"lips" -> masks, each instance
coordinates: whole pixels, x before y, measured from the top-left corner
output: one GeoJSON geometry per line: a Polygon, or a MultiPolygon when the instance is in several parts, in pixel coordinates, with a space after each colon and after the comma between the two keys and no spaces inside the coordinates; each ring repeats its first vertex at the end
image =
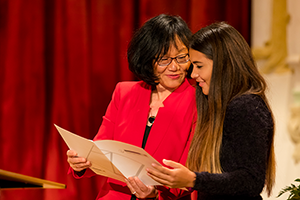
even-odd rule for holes
{"type": "Polygon", "coordinates": [[[179,74],[175,74],[173,75],[165,75],[168,77],[172,79],[177,79],[181,76],[179,74]]]}
{"type": "Polygon", "coordinates": [[[206,83],[204,81],[200,81],[202,82],[199,82],[199,86],[202,87],[204,87],[202,86],[206,83]]]}

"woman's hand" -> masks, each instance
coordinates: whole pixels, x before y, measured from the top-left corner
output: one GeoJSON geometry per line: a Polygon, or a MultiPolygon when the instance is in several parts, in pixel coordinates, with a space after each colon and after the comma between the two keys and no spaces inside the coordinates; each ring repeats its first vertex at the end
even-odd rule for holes
{"type": "Polygon", "coordinates": [[[173,188],[179,188],[192,187],[194,186],[194,182],[196,179],[196,174],[184,166],[179,163],[169,160],[165,160],[164,158],[163,163],[167,166],[171,167],[174,169],[169,169],[169,168],[153,164],[151,165],[154,167],[154,171],[153,169],[147,169],[148,174],[151,178],[160,183],[168,187],[173,188]]]}
{"type": "Polygon", "coordinates": [[[68,150],[67,153],[67,161],[72,169],[77,172],[79,172],[88,168],[92,166],[91,165],[90,161],[88,161],[84,158],[82,157],[78,157],[76,152],[72,150],[68,150]]]}
{"type": "Polygon", "coordinates": [[[138,198],[144,199],[145,198],[153,198],[157,196],[157,192],[154,186],[147,186],[137,177],[130,177],[127,179],[125,179],[125,181],[132,194],[133,194],[138,198]]]}

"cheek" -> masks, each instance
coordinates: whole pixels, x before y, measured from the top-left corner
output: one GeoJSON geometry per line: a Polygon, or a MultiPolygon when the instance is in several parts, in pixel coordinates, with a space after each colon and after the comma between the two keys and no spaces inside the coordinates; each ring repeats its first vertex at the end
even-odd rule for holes
{"type": "Polygon", "coordinates": [[[193,65],[193,69],[192,74],[196,75],[200,75],[200,69],[194,66],[193,65]]]}
{"type": "Polygon", "coordinates": [[[162,73],[163,75],[163,71],[161,70],[156,70],[155,69],[154,74],[159,77],[161,76],[162,73]]]}
{"type": "Polygon", "coordinates": [[[162,73],[160,69],[159,71],[159,68],[156,66],[154,66],[154,75],[158,76],[162,73]]]}
{"type": "Polygon", "coordinates": [[[209,83],[211,81],[212,73],[212,69],[211,69],[208,74],[209,83]]]}
{"type": "Polygon", "coordinates": [[[183,65],[181,65],[181,69],[184,71],[188,71],[189,68],[192,67],[190,62],[187,63],[183,65]]]}

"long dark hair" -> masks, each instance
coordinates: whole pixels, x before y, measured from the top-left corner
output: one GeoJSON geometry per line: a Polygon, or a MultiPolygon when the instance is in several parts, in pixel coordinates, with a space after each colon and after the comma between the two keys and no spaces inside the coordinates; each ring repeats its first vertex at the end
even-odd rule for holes
{"type": "MultiPolygon", "coordinates": [[[[220,150],[222,142],[223,126],[227,106],[231,100],[238,96],[245,94],[255,94],[260,96],[264,101],[273,116],[272,112],[265,94],[266,87],[266,82],[259,72],[252,55],[250,47],[238,31],[231,26],[223,22],[219,22],[203,28],[193,35],[191,41],[190,48],[198,51],[204,54],[213,61],[213,68],[208,97],[203,94],[201,87],[197,86],[196,90],[197,108],[198,115],[196,128],[193,140],[192,140],[188,157],[187,164],[190,169],[198,171],[207,171],[213,173],[222,173],[222,169],[220,163],[220,150]]],[[[273,141],[274,139],[274,129],[267,166],[266,187],[269,195],[274,184],[275,174],[275,161],[273,141]]]]}

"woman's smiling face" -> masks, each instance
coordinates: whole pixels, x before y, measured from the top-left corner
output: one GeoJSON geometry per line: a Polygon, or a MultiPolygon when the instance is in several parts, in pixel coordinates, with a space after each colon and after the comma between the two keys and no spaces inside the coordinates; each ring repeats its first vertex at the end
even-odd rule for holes
{"type": "MultiPolygon", "coordinates": [[[[161,87],[171,91],[173,91],[179,87],[183,82],[186,76],[186,72],[188,68],[190,65],[190,61],[185,62],[187,63],[180,64],[175,60],[177,59],[172,59],[171,63],[166,66],[162,66],[158,65],[159,61],[154,64],[154,70],[155,74],[159,79],[159,83],[156,87],[161,87]]],[[[188,49],[181,41],[177,40],[176,43],[177,48],[173,45],[171,45],[169,50],[168,53],[160,58],[165,60],[169,58],[173,58],[177,57],[179,60],[185,57],[188,53],[188,49]]]]}
{"type": "Polygon", "coordinates": [[[198,81],[199,86],[202,87],[203,94],[208,95],[209,93],[210,83],[212,74],[213,66],[213,62],[212,60],[207,58],[204,54],[196,50],[192,49],[190,49],[189,52],[190,56],[190,60],[193,65],[193,70],[191,76],[197,83],[198,81]]]}

